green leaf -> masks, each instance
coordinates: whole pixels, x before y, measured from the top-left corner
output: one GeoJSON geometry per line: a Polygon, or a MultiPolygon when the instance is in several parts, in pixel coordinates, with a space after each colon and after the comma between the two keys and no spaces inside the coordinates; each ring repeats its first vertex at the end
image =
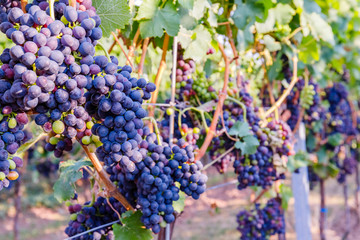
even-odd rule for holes
{"type": "Polygon", "coordinates": [[[256,29],[259,34],[262,34],[270,32],[274,30],[274,28],[276,20],[274,9],[270,9],[268,13],[268,17],[267,18],[263,23],[257,22],[255,24],[256,29]]]}
{"type": "Polygon", "coordinates": [[[302,151],[300,151],[293,155],[288,157],[288,161],[286,166],[287,168],[290,172],[294,172],[297,168],[308,166],[310,162],[311,162],[307,153],[302,151]]]}
{"type": "Polygon", "coordinates": [[[194,0],[179,0],[179,2],[178,0],[179,4],[185,8],[190,9],[192,9],[194,5],[194,0]]]}
{"type": "Polygon", "coordinates": [[[325,179],[329,177],[335,177],[338,175],[339,171],[339,169],[334,164],[330,163],[326,165],[322,164],[314,164],[313,169],[316,174],[322,179],[325,179]]]}
{"type": "Polygon", "coordinates": [[[331,26],[320,16],[320,14],[314,12],[310,14],[308,13],[303,13],[305,18],[308,23],[311,30],[312,35],[317,39],[321,39],[326,42],[327,42],[332,45],[335,45],[334,35],[333,34],[331,26]]]}
{"type": "Polygon", "coordinates": [[[328,137],[328,143],[332,145],[333,146],[337,146],[341,144],[342,142],[342,135],[340,133],[336,133],[331,135],[328,137]]]}
{"type": "Polygon", "coordinates": [[[244,30],[246,26],[249,26],[254,24],[257,18],[258,19],[262,19],[264,11],[263,5],[262,7],[261,4],[256,4],[256,2],[250,1],[252,2],[243,3],[242,0],[235,0],[236,6],[237,4],[236,9],[232,17],[232,20],[233,18],[235,24],[239,29],[244,30]]]}
{"type": "Polygon", "coordinates": [[[181,46],[185,49],[184,54],[184,59],[191,58],[195,61],[199,61],[203,59],[205,57],[208,50],[210,46],[209,44],[211,41],[211,35],[207,29],[205,29],[203,25],[199,25],[193,30],[186,30],[186,29],[182,27],[180,28],[179,41],[181,44],[181,46]]]}
{"type": "Polygon", "coordinates": [[[235,123],[229,131],[229,134],[234,136],[243,137],[250,135],[252,135],[250,131],[250,127],[248,123],[246,122],[240,121],[236,121],[235,123]]]}
{"type": "Polygon", "coordinates": [[[280,57],[279,58],[278,57],[274,63],[270,66],[267,72],[268,78],[270,82],[271,82],[277,78],[279,74],[282,70],[282,61],[280,57]]]}
{"type": "Polygon", "coordinates": [[[183,212],[185,205],[185,200],[186,196],[184,192],[180,191],[179,193],[179,197],[180,197],[177,201],[173,202],[173,207],[175,212],[179,213],[183,212]]]}
{"type": "Polygon", "coordinates": [[[241,141],[237,141],[235,144],[235,148],[240,149],[242,154],[252,154],[256,153],[257,147],[259,146],[259,142],[257,138],[251,135],[247,136],[245,136],[241,141]]]}
{"type": "Polygon", "coordinates": [[[299,60],[306,64],[309,64],[315,61],[318,61],[320,57],[320,50],[317,43],[313,37],[309,35],[309,36],[303,38],[301,43],[298,48],[299,50],[299,60]]]}
{"type": "Polygon", "coordinates": [[[78,161],[70,160],[64,161],[66,162],[61,162],[60,167],[60,174],[59,178],[55,183],[53,189],[54,187],[54,195],[56,199],[60,202],[62,202],[70,199],[74,197],[75,191],[75,182],[81,178],[83,177],[83,173],[79,170],[86,166],[92,166],[92,164],[90,160],[86,158],[78,161]]]}
{"type": "Polygon", "coordinates": [[[180,16],[177,11],[175,6],[172,1],[167,2],[163,9],[158,6],[161,0],[145,0],[141,5],[138,13],[135,20],[140,20],[140,33],[143,38],[150,37],[162,37],[164,33],[164,29],[170,36],[175,36],[178,34],[180,25],[180,16]]]}
{"type": "Polygon", "coordinates": [[[208,1],[206,0],[195,0],[194,3],[194,5],[192,9],[189,13],[189,15],[195,18],[196,20],[200,20],[204,15],[207,9],[211,7],[208,1]]]}
{"type": "Polygon", "coordinates": [[[130,9],[126,0],[93,0],[92,2],[96,10],[97,15],[101,18],[101,24],[100,26],[103,32],[103,36],[106,37],[110,36],[111,32],[122,28],[127,24],[128,24],[131,17],[130,13],[130,9]]]}
{"type": "Polygon", "coordinates": [[[136,240],[148,240],[153,239],[152,234],[150,229],[146,229],[141,221],[141,217],[142,215],[141,211],[137,211],[134,213],[131,212],[127,214],[125,218],[123,213],[121,220],[122,225],[118,224],[114,224],[113,227],[112,225],[115,238],[115,240],[123,240],[127,239],[136,240]],[[128,215],[132,213],[130,216],[128,215]]]}
{"type": "Polygon", "coordinates": [[[295,10],[288,4],[286,4],[278,3],[275,8],[273,8],[275,18],[279,25],[285,25],[289,23],[292,19],[295,14],[295,10]]]}
{"type": "Polygon", "coordinates": [[[281,49],[281,44],[279,42],[275,41],[275,39],[269,35],[265,35],[263,39],[266,46],[270,52],[277,51],[281,49]]]}
{"type": "Polygon", "coordinates": [[[289,201],[293,195],[290,187],[283,184],[281,184],[279,188],[280,190],[281,203],[282,207],[285,211],[287,210],[289,201]]]}
{"type": "Polygon", "coordinates": [[[316,153],[318,160],[319,163],[326,164],[329,162],[329,155],[328,155],[325,147],[323,145],[316,153]]]}
{"type": "Polygon", "coordinates": [[[26,151],[31,147],[43,137],[47,135],[48,134],[44,133],[43,129],[34,122],[31,122],[29,126],[26,128],[31,130],[33,136],[32,137],[30,140],[23,144],[19,147],[16,153],[16,155],[20,155],[26,151]]]}

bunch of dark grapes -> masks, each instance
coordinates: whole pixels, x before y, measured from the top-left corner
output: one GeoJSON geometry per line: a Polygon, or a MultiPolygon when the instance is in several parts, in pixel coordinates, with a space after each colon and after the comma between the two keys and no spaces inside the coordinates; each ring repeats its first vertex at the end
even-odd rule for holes
{"type": "MultiPolygon", "coordinates": [[[[70,205],[68,209],[71,215],[71,220],[65,230],[65,233],[70,237],[71,237],[97,227],[114,221],[119,220],[119,215],[126,211],[122,206],[120,202],[113,198],[106,199],[102,197],[98,197],[94,203],[88,202],[83,205],[78,204],[70,205]],[[116,209],[116,213],[113,209],[116,209]]],[[[114,236],[112,230],[112,225],[104,227],[90,233],[84,234],[79,237],[73,238],[76,240],[81,240],[85,239],[98,240],[102,239],[113,240],[114,236]]]]}
{"type": "Polygon", "coordinates": [[[23,132],[24,127],[28,122],[28,116],[24,113],[18,113],[20,114],[13,113],[11,107],[4,107],[2,110],[2,114],[0,114],[0,179],[0,191],[4,187],[8,187],[10,183],[9,180],[16,180],[19,176],[18,171],[17,173],[16,168],[22,167],[24,161],[19,157],[13,156],[17,151],[20,146],[27,140],[24,131],[23,132]]]}
{"type": "Polygon", "coordinates": [[[36,170],[42,175],[48,178],[49,178],[51,174],[53,174],[57,172],[59,168],[59,163],[56,163],[47,158],[45,161],[41,162],[36,164],[36,170]]]}
{"type": "Polygon", "coordinates": [[[327,136],[337,133],[343,134],[347,136],[356,135],[356,130],[353,126],[352,117],[352,111],[349,104],[348,99],[348,91],[345,86],[341,83],[336,83],[331,87],[325,88],[325,100],[329,101],[329,106],[328,110],[329,114],[326,114],[326,127],[325,131],[327,136]]]}
{"type": "MultiPolygon", "coordinates": [[[[240,190],[250,186],[261,186],[265,188],[272,185],[273,181],[283,177],[278,175],[273,164],[273,151],[269,143],[268,135],[269,131],[266,131],[260,127],[260,119],[257,114],[258,109],[253,107],[253,101],[251,96],[247,93],[245,89],[239,91],[237,99],[243,104],[246,110],[246,121],[251,127],[250,131],[258,140],[260,144],[254,154],[249,154],[243,155],[240,150],[235,149],[226,155],[215,164],[220,172],[224,172],[227,168],[229,164],[233,161],[233,166],[238,176],[239,183],[238,187],[240,190]]],[[[219,119],[217,130],[221,130],[225,127],[228,133],[236,121],[244,121],[243,108],[238,103],[232,102],[225,102],[223,109],[223,119],[219,119]]],[[[210,156],[214,160],[220,156],[224,152],[231,148],[235,142],[225,134],[222,135],[213,139],[213,144],[211,145],[210,156]]]]}
{"type": "Polygon", "coordinates": [[[132,70],[130,66],[119,67],[113,63],[109,63],[104,59],[105,63],[101,63],[101,68],[104,72],[95,77],[89,90],[86,94],[87,101],[85,108],[90,115],[96,119],[101,121],[92,127],[92,133],[98,136],[102,146],[97,148],[96,153],[99,159],[105,163],[111,180],[117,183],[120,191],[134,207],[139,207],[143,213],[142,221],[147,228],[151,228],[154,233],[158,233],[160,229],[160,222],[164,221],[170,223],[174,220],[172,203],[179,199],[179,191],[181,190],[196,199],[205,191],[206,177],[200,173],[201,163],[193,163],[194,157],[193,148],[179,139],[178,145],[171,148],[165,144],[160,145],[161,137],[150,133],[149,129],[145,127],[142,118],[146,117],[147,113],[142,107],[143,101],[151,98],[150,93],[155,90],[155,85],[143,79],[132,78],[130,74],[132,70]],[[180,190],[174,183],[180,182],[180,190]]]}
{"type": "Polygon", "coordinates": [[[261,208],[259,204],[255,204],[254,208],[249,211],[244,210],[240,212],[237,216],[237,221],[239,225],[237,229],[240,231],[241,235],[240,240],[261,240],[270,239],[270,236],[277,234],[285,234],[285,226],[284,211],[281,207],[281,203],[279,199],[273,198],[268,201],[265,207],[261,208]]]}

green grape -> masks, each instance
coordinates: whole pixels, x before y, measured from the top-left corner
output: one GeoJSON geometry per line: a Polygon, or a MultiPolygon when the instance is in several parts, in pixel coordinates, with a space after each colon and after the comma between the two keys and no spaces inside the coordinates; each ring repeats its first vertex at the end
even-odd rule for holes
{"type": "Polygon", "coordinates": [[[100,142],[100,140],[99,136],[95,135],[92,135],[91,137],[92,141],[96,143],[100,142]]]}
{"type": "Polygon", "coordinates": [[[58,120],[54,122],[52,126],[53,131],[57,134],[60,134],[64,132],[65,128],[65,126],[63,122],[58,120]]]}
{"type": "Polygon", "coordinates": [[[91,144],[89,144],[88,147],[89,151],[92,153],[96,152],[96,148],[97,148],[95,144],[93,143],[91,144]]]}
{"type": "Polygon", "coordinates": [[[91,129],[94,124],[91,120],[90,122],[87,122],[86,125],[87,129],[91,129]]]}
{"type": "Polygon", "coordinates": [[[77,214],[75,213],[73,214],[71,214],[70,217],[71,220],[74,221],[77,219],[77,214]]]}
{"type": "Polygon", "coordinates": [[[10,118],[8,123],[8,127],[11,128],[11,129],[16,127],[17,125],[16,119],[14,118],[10,118]]]}
{"type": "Polygon", "coordinates": [[[167,108],[166,110],[166,114],[170,116],[170,115],[174,114],[174,110],[171,108],[167,108]]]}
{"type": "Polygon", "coordinates": [[[66,204],[65,205],[68,207],[72,205],[73,204],[69,201],[68,201],[64,203],[66,204]]]}
{"type": "Polygon", "coordinates": [[[91,143],[91,139],[90,136],[84,136],[81,141],[82,141],[83,144],[87,145],[91,143]]]}
{"type": "Polygon", "coordinates": [[[49,143],[53,145],[56,145],[59,141],[60,139],[56,137],[52,137],[49,139],[49,143]]]}
{"type": "Polygon", "coordinates": [[[8,160],[10,164],[9,168],[12,170],[14,170],[16,167],[16,163],[12,160],[8,160]]]}
{"type": "Polygon", "coordinates": [[[4,172],[0,172],[0,181],[4,180],[6,176],[4,172]]]}

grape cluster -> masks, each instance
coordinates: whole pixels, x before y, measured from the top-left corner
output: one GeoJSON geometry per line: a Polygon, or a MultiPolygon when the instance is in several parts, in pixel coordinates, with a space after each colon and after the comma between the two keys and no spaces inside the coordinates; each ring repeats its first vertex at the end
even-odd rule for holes
{"type": "Polygon", "coordinates": [[[259,204],[255,204],[254,208],[249,211],[243,210],[237,215],[238,229],[241,234],[240,240],[262,240],[269,239],[272,235],[285,233],[285,225],[284,212],[281,207],[281,203],[279,199],[273,198],[268,201],[265,207],[261,208],[259,204]]]}
{"type": "Polygon", "coordinates": [[[9,186],[9,180],[16,180],[19,176],[18,171],[17,173],[16,168],[22,167],[23,161],[19,156],[13,156],[21,145],[27,140],[26,137],[24,130],[23,132],[24,127],[28,122],[28,116],[24,113],[13,113],[11,107],[4,107],[2,110],[2,114],[0,114],[0,166],[0,190],[9,186]]]}
{"type": "Polygon", "coordinates": [[[196,67],[195,62],[191,59],[184,59],[183,56],[183,51],[179,45],[178,49],[177,62],[176,76],[176,80],[177,96],[178,96],[180,101],[181,101],[185,99],[194,94],[193,86],[194,80],[192,77],[192,74],[195,73],[195,69],[196,67]]]}
{"type": "Polygon", "coordinates": [[[150,132],[148,128],[144,126],[143,118],[147,116],[147,112],[142,107],[143,101],[150,99],[152,93],[155,89],[155,85],[143,79],[132,78],[130,74],[132,70],[130,66],[118,67],[114,57],[112,62],[106,62],[101,65],[102,72],[95,77],[91,87],[85,95],[87,100],[85,107],[86,111],[100,123],[93,124],[92,133],[98,136],[102,145],[95,150],[99,159],[105,163],[111,180],[117,183],[120,191],[133,206],[138,206],[143,212],[142,221],[147,228],[151,228],[154,233],[158,233],[160,229],[159,223],[163,220],[169,223],[174,221],[172,202],[179,199],[179,191],[181,190],[196,199],[205,191],[206,177],[200,173],[201,163],[193,163],[194,157],[193,148],[186,144],[184,140],[178,140],[178,146],[171,147],[160,144],[161,138],[150,132]],[[180,182],[180,190],[174,183],[180,182]]]}
{"type": "Polygon", "coordinates": [[[20,1],[12,0],[0,0],[0,22],[1,22],[5,21],[7,17],[6,14],[10,9],[15,8],[21,8],[21,3],[20,1]]]}
{"type": "MultiPolygon", "coordinates": [[[[122,206],[120,202],[113,198],[106,199],[102,197],[98,197],[94,203],[87,202],[83,205],[77,204],[70,205],[68,209],[71,215],[71,220],[65,230],[65,233],[70,237],[82,233],[86,231],[97,227],[120,219],[118,214],[120,214],[126,211],[122,206]],[[112,209],[117,209],[118,213],[117,213],[112,209]]],[[[86,234],[81,235],[81,236],[73,239],[78,240],[97,240],[104,239],[111,240],[115,238],[112,231],[112,226],[107,226],[86,234]]]]}
{"type": "MultiPolygon", "coordinates": [[[[232,161],[233,162],[233,166],[238,177],[239,183],[238,187],[240,190],[250,186],[261,186],[265,188],[272,185],[273,181],[285,177],[278,174],[274,165],[273,159],[277,149],[273,150],[269,143],[269,137],[270,129],[260,128],[260,119],[257,114],[258,109],[253,107],[253,100],[249,93],[244,88],[237,93],[237,99],[245,106],[246,112],[246,120],[251,127],[250,131],[258,140],[260,144],[254,154],[248,154],[244,155],[236,148],[221,159],[215,165],[220,172],[224,172],[232,161]]],[[[225,127],[228,133],[236,121],[244,121],[243,109],[237,102],[225,102],[223,109],[223,119],[219,119],[219,123],[216,129],[220,130],[225,127]]],[[[214,138],[211,146],[210,155],[213,160],[214,160],[224,152],[232,147],[234,143],[225,133],[219,137],[214,138]]]]}

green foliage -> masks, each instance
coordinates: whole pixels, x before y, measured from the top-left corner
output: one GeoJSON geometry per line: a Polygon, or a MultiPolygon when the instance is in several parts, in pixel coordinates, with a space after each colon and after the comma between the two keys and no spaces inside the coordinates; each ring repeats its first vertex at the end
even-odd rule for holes
{"type": "Polygon", "coordinates": [[[116,240],[124,239],[139,240],[148,240],[153,239],[151,232],[151,230],[145,228],[143,224],[140,219],[142,215],[143,214],[139,211],[134,212],[128,211],[122,215],[121,220],[122,225],[116,224],[115,224],[111,227],[113,227],[114,235],[116,240]]]}
{"type": "Polygon", "coordinates": [[[191,58],[195,61],[199,61],[203,59],[206,55],[207,51],[210,47],[209,43],[211,42],[211,35],[207,29],[205,29],[203,25],[199,25],[193,30],[186,30],[186,29],[182,27],[180,28],[179,37],[179,41],[183,49],[185,49],[184,55],[184,59],[191,58]]]}
{"type": "Polygon", "coordinates": [[[116,29],[120,29],[124,27],[129,21],[131,17],[130,13],[130,9],[128,5],[126,0],[93,0],[93,5],[96,9],[96,13],[101,19],[101,24],[100,26],[103,32],[103,37],[107,37],[116,29]]]}
{"type": "Polygon", "coordinates": [[[170,36],[176,36],[179,31],[180,23],[180,16],[177,12],[176,7],[173,2],[169,1],[165,1],[165,6],[159,6],[161,0],[145,0],[141,5],[135,20],[140,20],[140,30],[142,38],[151,37],[162,37],[164,33],[164,29],[170,36]]]}
{"type": "Polygon", "coordinates": [[[186,194],[181,191],[179,192],[179,196],[180,198],[178,200],[173,203],[173,207],[175,212],[179,213],[183,212],[183,211],[185,207],[185,202],[186,194]]]}
{"type": "Polygon", "coordinates": [[[289,201],[292,197],[293,196],[292,191],[290,187],[285,185],[286,184],[280,184],[279,190],[280,190],[279,194],[281,198],[281,202],[282,208],[286,211],[288,207],[289,201]]]}
{"type": "Polygon", "coordinates": [[[294,172],[297,168],[308,166],[311,162],[309,156],[306,152],[300,151],[299,150],[296,154],[288,157],[287,168],[290,172],[294,172]]]}
{"type": "Polygon", "coordinates": [[[81,169],[87,166],[92,166],[92,164],[90,160],[86,158],[84,159],[78,161],[70,160],[68,160],[60,163],[60,175],[54,186],[54,195],[56,199],[60,202],[64,201],[69,200],[73,197],[74,197],[75,191],[75,182],[84,176],[81,170],[81,169]]]}
{"type": "Polygon", "coordinates": [[[230,130],[228,134],[238,137],[239,139],[240,140],[235,143],[235,148],[240,149],[242,154],[253,154],[256,152],[258,145],[259,147],[259,142],[257,138],[253,136],[251,132],[250,133],[250,128],[249,124],[245,122],[237,121],[230,130]]]}

